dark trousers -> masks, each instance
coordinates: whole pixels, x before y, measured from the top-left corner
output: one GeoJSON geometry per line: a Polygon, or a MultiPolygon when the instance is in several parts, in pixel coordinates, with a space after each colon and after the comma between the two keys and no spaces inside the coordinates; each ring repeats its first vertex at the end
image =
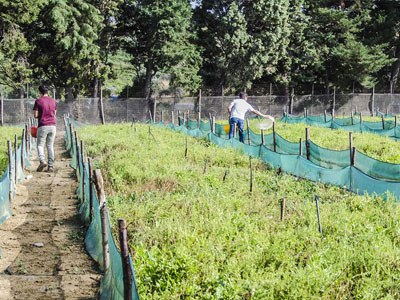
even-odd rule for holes
{"type": "Polygon", "coordinates": [[[229,134],[229,139],[233,138],[235,126],[236,123],[239,130],[239,141],[243,143],[244,143],[244,121],[245,120],[233,117],[229,120],[230,129],[229,134]]]}

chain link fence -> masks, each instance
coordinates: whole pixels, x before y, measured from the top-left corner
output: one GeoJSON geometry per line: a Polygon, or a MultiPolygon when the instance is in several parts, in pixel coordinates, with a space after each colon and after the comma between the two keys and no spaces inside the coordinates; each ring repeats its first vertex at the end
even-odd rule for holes
{"type": "MultiPolygon", "coordinates": [[[[162,119],[166,122],[171,122],[173,112],[176,121],[178,111],[188,113],[190,118],[197,119],[199,110],[203,119],[208,119],[210,114],[218,119],[228,119],[227,107],[236,96],[207,96],[205,97],[185,97],[181,98],[167,97],[157,98],[154,106],[154,99],[147,101],[143,98],[134,98],[104,99],[103,104],[106,123],[135,122],[147,120],[156,109],[155,117],[157,122],[162,119]]],[[[330,114],[335,101],[335,116],[349,115],[353,111],[360,112],[367,116],[372,114],[372,106],[375,112],[381,112],[395,114],[400,114],[400,94],[353,94],[340,94],[335,96],[331,95],[306,95],[293,97],[292,113],[296,115],[303,114],[306,107],[309,115],[322,115],[325,110],[330,114]]],[[[68,112],[75,120],[90,124],[100,124],[100,98],[81,98],[71,102],[58,101],[57,117],[60,117],[68,112]]],[[[3,123],[7,125],[14,125],[23,123],[26,119],[33,116],[32,110],[35,100],[17,99],[3,99],[3,123]]],[[[249,96],[248,102],[256,109],[264,113],[279,117],[286,111],[290,112],[291,97],[270,95],[268,96],[249,96]]]]}

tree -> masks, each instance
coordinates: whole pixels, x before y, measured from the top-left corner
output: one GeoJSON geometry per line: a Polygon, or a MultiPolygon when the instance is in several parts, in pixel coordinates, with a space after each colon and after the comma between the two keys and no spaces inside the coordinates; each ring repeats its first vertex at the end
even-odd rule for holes
{"type": "Polygon", "coordinates": [[[100,59],[100,53],[99,46],[94,43],[98,40],[100,30],[102,29],[102,17],[97,9],[93,5],[82,0],[50,0],[48,5],[42,9],[39,19],[32,28],[31,37],[31,43],[36,45],[36,50],[31,57],[35,65],[36,76],[49,79],[55,86],[66,89],[67,101],[72,101],[78,94],[80,90],[86,87],[93,77],[93,72],[100,59]]]}
{"type": "Polygon", "coordinates": [[[197,75],[201,61],[201,57],[198,49],[193,42],[196,38],[191,29],[191,20],[192,14],[189,2],[184,0],[131,0],[125,2],[121,7],[118,19],[118,30],[123,47],[133,58],[132,63],[136,66],[144,68],[145,77],[144,96],[146,99],[150,99],[151,93],[152,79],[157,72],[165,72],[172,75],[172,84],[181,86],[191,91],[198,89],[200,79],[197,75]]]}

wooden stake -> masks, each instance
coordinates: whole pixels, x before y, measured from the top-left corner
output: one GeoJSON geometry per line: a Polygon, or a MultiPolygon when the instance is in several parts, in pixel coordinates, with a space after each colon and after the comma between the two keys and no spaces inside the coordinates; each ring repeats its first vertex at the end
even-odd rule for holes
{"type": "Polygon", "coordinates": [[[14,162],[15,178],[15,185],[16,187],[18,176],[18,159],[17,155],[18,147],[17,135],[15,135],[14,140],[14,157],[15,161],[14,162]]]}
{"type": "Polygon", "coordinates": [[[199,130],[201,126],[201,114],[202,113],[198,112],[198,126],[199,130]]]}
{"type": "Polygon", "coordinates": [[[8,145],[8,149],[9,167],[9,200],[10,202],[13,198],[14,177],[13,172],[13,160],[12,149],[12,145],[10,140],[9,139],[7,143],[8,145]]]}
{"type": "Polygon", "coordinates": [[[86,178],[85,169],[86,171],[85,164],[84,146],[84,142],[85,141],[81,140],[81,155],[82,173],[82,179],[81,177],[82,183],[82,190],[83,188],[82,195],[82,203],[85,203],[86,197],[85,193],[86,189],[86,178]]]}
{"type": "Polygon", "coordinates": [[[318,201],[319,203],[319,199],[316,195],[315,198],[317,213],[318,220],[319,230],[319,231],[322,236],[322,227],[320,217],[319,205],[318,201]]]}
{"type": "Polygon", "coordinates": [[[73,126],[70,122],[69,127],[70,143],[70,149],[72,153],[71,155],[73,155],[73,150],[74,152],[73,145],[73,126]]]}
{"type": "Polygon", "coordinates": [[[265,143],[264,129],[261,130],[261,135],[262,145],[266,144],[265,143]]]}
{"type": "Polygon", "coordinates": [[[250,130],[249,123],[248,119],[246,119],[247,129],[248,144],[249,145],[251,145],[250,134],[250,130]]]}
{"type": "Polygon", "coordinates": [[[280,202],[281,206],[281,215],[280,220],[283,221],[285,215],[286,207],[286,202],[285,198],[282,198],[280,202]]]}
{"type": "Polygon", "coordinates": [[[382,123],[382,129],[384,130],[385,129],[385,125],[384,116],[382,113],[381,117],[382,123]]]}
{"type": "Polygon", "coordinates": [[[354,166],[355,166],[356,160],[356,147],[352,147],[351,151],[352,153],[352,158],[351,165],[354,166]]]}
{"type": "Polygon", "coordinates": [[[309,128],[306,128],[306,150],[307,160],[310,160],[310,151],[309,136],[309,128]]]}
{"type": "Polygon", "coordinates": [[[93,190],[94,186],[92,168],[92,162],[90,156],[88,159],[88,164],[89,182],[89,223],[93,222],[92,221],[93,215],[94,214],[93,207],[94,197],[93,190]]]}
{"type": "Polygon", "coordinates": [[[225,170],[223,178],[223,183],[226,179],[228,174],[229,174],[229,170],[225,170]]]}
{"type": "Polygon", "coordinates": [[[154,122],[153,117],[150,110],[149,109],[149,114],[151,122],[155,123],[154,122]]]}
{"type": "Polygon", "coordinates": [[[126,222],[123,218],[118,220],[119,226],[120,246],[121,252],[121,256],[123,272],[124,292],[124,300],[132,300],[132,278],[133,280],[132,272],[130,264],[128,246],[127,239],[127,235],[126,222]]]}
{"type": "Polygon", "coordinates": [[[185,158],[189,157],[188,156],[188,138],[186,135],[185,145],[186,143],[185,152],[185,158]]]}
{"type": "Polygon", "coordinates": [[[154,97],[153,110],[153,120],[155,124],[156,122],[156,113],[157,105],[157,101],[156,97],[154,97]]]}
{"type": "Polygon", "coordinates": [[[1,125],[2,127],[4,124],[4,100],[3,91],[1,94],[0,109],[0,115],[1,121],[0,119],[1,125]]]}
{"type": "Polygon", "coordinates": [[[353,160],[352,152],[353,144],[353,137],[352,132],[349,132],[349,144],[350,160],[350,164],[352,164],[353,160]]]}
{"type": "Polygon", "coordinates": [[[207,170],[207,160],[204,160],[205,165],[204,163],[203,175],[204,174],[205,174],[207,170]]]}
{"type": "Polygon", "coordinates": [[[395,127],[397,127],[397,115],[395,115],[395,127]]]}
{"type": "Polygon", "coordinates": [[[351,125],[354,125],[354,122],[353,115],[351,115],[351,125]]]}
{"type": "Polygon", "coordinates": [[[251,156],[249,156],[250,166],[250,191],[252,194],[253,190],[253,173],[252,160],[251,156]]]}
{"type": "Polygon", "coordinates": [[[275,126],[275,122],[273,122],[273,127],[272,125],[273,131],[273,149],[275,153],[276,151],[277,146],[276,143],[276,133],[275,126]]]}
{"type": "Polygon", "coordinates": [[[76,130],[74,133],[75,139],[75,146],[76,162],[76,173],[78,177],[78,174],[80,174],[80,166],[79,155],[80,157],[79,150],[79,145],[78,138],[76,130]]]}
{"type": "Polygon", "coordinates": [[[372,108],[372,116],[374,116],[375,108],[375,87],[374,85],[372,92],[372,106],[371,104],[372,108]]]}
{"type": "Polygon", "coordinates": [[[304,109],[304,118],[308,117],[307,116],[307,112],[305,107],[304,109]]]}
{"type": "MultiPolygon", "coordinates": [[[[360,112],[360,125],[362,125],[363,122],[362,113],[360,112]]],[[[362,130],[362,127],[361,130],[362,130]]],[[[360,127],[361,127],[361,126],[360,127]]]]}
{"type": "Polygon", "coordinates": [[[172,109],[171,114],[171,124],[175,125],[173,124],[175,124],[174,119],[174,112],[172,109]]]}
{"type": "Polygon", "coordinates": [[[22,132],[21,145],[21,158],[20,156],[21,162],[21,167],[23,171],[25,168],[24,160],[25,156],[25,130],[24,128],[22,132]]]}
{"type": "Polygon", "coordinates": [[[100,169],[97,169],[94,176],[96,189],[97,190],[98,198],[100,205],[101,224],[102,234],[103,257],[103,261],[104,273],[106,273],[109,268],[110,262],[109,250],[108,233],[108,226],[107,222],[108,222],[107,210],[106,199],[104,191],[103,179],[101,173],[100,169]]]}
{"type": "Polygon", "coordinates": [[[327,114],[325,109],[324,111],[324,121],[326,124],[327,120],[327,114]]]}
{"type": "Polygon", "coordinates": [[[212,119],[212,133],[216,134],[215,133],[215,116],[213,116],[212,119]]]}
{"type": "Polygon", "coordinates": [[[161,123],[164,123],[164,111],[161,111],[161,123]]]}

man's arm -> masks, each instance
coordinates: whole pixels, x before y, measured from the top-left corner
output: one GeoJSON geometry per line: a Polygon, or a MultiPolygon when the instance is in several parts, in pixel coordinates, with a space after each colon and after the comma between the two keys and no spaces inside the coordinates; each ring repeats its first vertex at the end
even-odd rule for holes
{"type": "Polygon", "coordinates": [[[252,110],[252,114],[253,113],[261,117],[271,119],[269,120],[275,121],[275,120],[272,116],[263,114],[260,112],[256,110],[252,110]]]}
{"type": "Polygon", "coordinates": [[[232,103],[228,106],[228,110],[229,116],[231,113],[231,111],[233,107],[233,103],[232,103]]]}
{"type": "Polygon", "coordinates": [[[38,119],[39,117],[39,111],[38,110],[34,110],[34,117],[38,119]]]}

